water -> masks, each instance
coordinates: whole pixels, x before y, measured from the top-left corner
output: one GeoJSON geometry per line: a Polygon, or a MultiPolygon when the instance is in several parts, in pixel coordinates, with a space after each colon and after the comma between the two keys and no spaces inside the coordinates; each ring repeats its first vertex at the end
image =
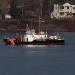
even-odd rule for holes
{"type": "MultiPolygon", "coordinates": [[[[33,45],[25,46],[21,45],[15,46],[5,46],[1,40],[0,43],[0,75],[75,75],[75,33],[71,32],[65,32],[63,33],[66,41],[66,44],[64,45],[55,45],[43,46],[45,45],[39,46],[31,46],[33,45]]],[[[0,33],[0,38],[2,41],[3,35],[4,33],[0,33]]],[[[8,32],[7,34],[10,36],[8,32]]]]}

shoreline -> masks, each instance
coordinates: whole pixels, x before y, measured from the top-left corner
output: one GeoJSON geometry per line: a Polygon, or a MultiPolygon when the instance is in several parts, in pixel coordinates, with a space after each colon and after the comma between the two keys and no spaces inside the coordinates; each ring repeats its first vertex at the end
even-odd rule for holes
{"type": "MultiPolygon", "coordinates": [[[[75,18],[73,19],[57,19],[59,20],[54,19],[50,19],[46,21],[46,22],[41,24],[41,27],[40,27],[42,31],[53,32],[75,32],[75,18]]],[[[36,33],[39,29],[38,30],[39,26],[38,27],[39,23],[34,21],[35,22],[31,24],[31,22],[21,21],[19,22],[18,20],[14,21],[10,20],[12,21],[6,21],[0,22],[0,31],[3,32],[8,32],[6,31],[11,32],[25,32],[26,30],[25,31],[27,23],[31,29],[33,26],[34,28],[36,31],[36,33]]]]}
{"type": "MultiPolygon", "coordinates": [[[[11,29],[0,29],[0,32],[25,32],[27,30],[23,29],[17,29],[11,30],[13,29],[9,30],[11,29]]],[[[75,31],[63,30],[48,30],[46,31],[48,32],[75,32],[75,31]]],[[[47,30],[44,30],[41,31],[45,31],[47,30]]],[[[38,32],[37,29],[36,32],[38,32]]]]}

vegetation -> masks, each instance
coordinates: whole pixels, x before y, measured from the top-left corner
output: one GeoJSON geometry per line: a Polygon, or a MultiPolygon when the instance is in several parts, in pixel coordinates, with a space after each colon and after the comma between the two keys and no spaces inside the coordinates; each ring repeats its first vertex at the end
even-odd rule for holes
{"type": "Polygon", "coordinates": [[[10,3],[10,7],[11,5],[10,9],[10,13],[12,17],[17,19],[21,17],[21,10],[18,8],[17,7],[16,0],[11,0],[10,3]]]}
{"type": "Polygon", "coordinates": [[[25,31],[26,25],[27,24],[31,25],[29,26],[31,27],[35,27],[37,31],[39,29],[37,28],[39,24],[38,21],[38,16],[39,16],[41,12],[39,11],[41,10],[40,6],[41,5],[42,9],[42,16],[41,14],[42,19],[44,22],[45,23],[41,23],[41,28],[42,30],[55,31],[75,31],[75,18],[71,19],[60,20],[52,19],[54,20],[50,19],[50,13],[53,9],[53,4],[56,3],[60,3],[69,2],[73,4],[75,4],[75,0],[32,0],[28,0],[26,1],[30,1],[28,5],[25,10],[24,18],[23,19],[22,13],[22,9],[17,8],[16,0],[11,0],[10,6],[11,4],[10,13],[13,17],[15,19],[10,21],[8,20],[9,21],[4,21],[0,22],[0,29],[3,28],[9,30],[24,29],[25,31]],[[41,1],[41,4],[40,3],[40,1],[41,1]]]}

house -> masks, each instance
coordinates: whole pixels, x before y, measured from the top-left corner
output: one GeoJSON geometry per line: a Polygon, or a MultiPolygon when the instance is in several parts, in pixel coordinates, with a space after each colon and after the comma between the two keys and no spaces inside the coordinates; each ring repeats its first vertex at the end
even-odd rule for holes
{"type": "Polygon", "coordinates": [[[75,16],[75,5],[71,5],[70,3],[64,3],[63,5],[61,4],[54,4],[54,9],[52,13],[51,14],[51,18],[57,18],[55,19],[64,18],[70,18],[74,16],[75,16]]]}

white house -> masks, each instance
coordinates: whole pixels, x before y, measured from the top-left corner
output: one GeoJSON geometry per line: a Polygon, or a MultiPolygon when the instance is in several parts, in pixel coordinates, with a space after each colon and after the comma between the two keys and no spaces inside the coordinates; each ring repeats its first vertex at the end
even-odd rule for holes
{"type": "Polygon", "coordinates": [[[66,18],[71,17],[73,17],[75,14],[75,5],[71,5],[70,3],[64,3],[63,5],[55,4],[54,5],[54,9],[52,13],[51,14],[51,18],[57,18],[55,19],[62,18],[68,17],[66,18]]]}

